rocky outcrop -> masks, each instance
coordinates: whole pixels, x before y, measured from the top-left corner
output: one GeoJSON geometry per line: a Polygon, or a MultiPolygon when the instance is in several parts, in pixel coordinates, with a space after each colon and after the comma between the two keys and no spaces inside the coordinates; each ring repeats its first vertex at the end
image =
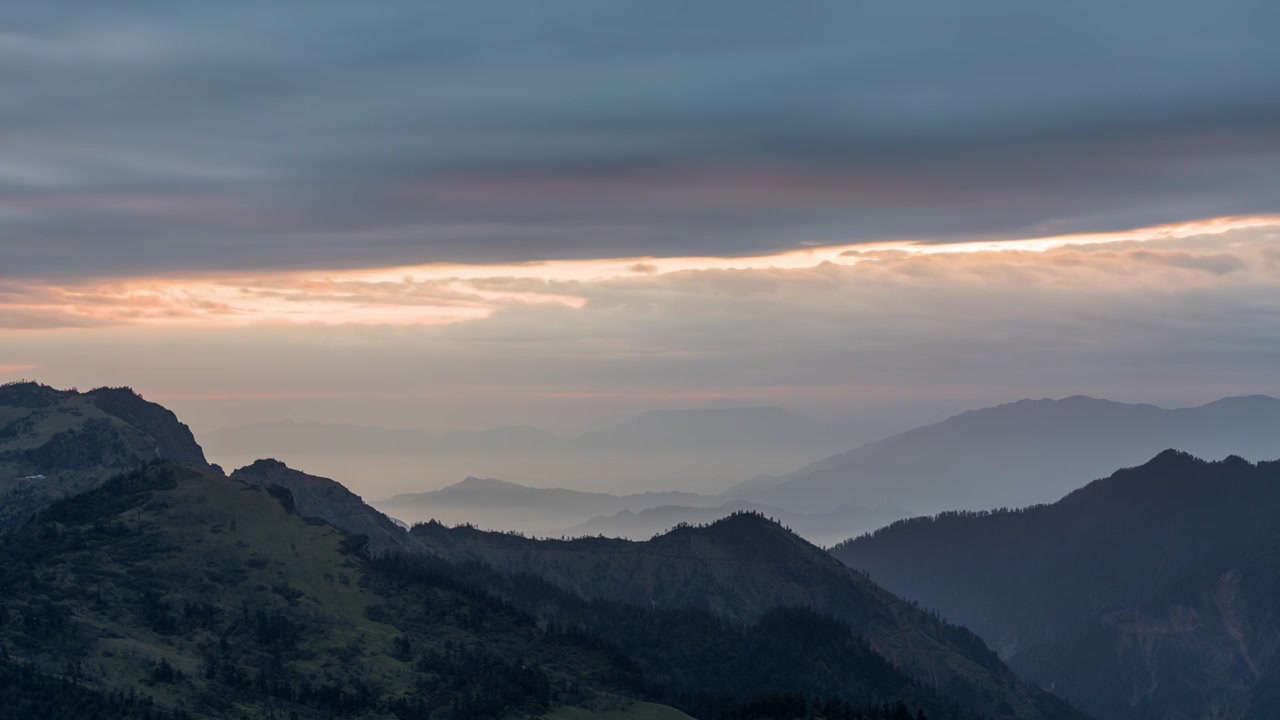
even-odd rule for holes
{"type": "Polygon", "coordinates": [[[252,486],[286,489],[291,497],[291,509],[302,517],[321,520],[350,533],[366,536],[369,542],[368,549],[372,554],[417,550],[417,544],[407,531],[394,523],[391,519],[364,503],[362,499],[334,480],[311,475],[288,467],[285,463],[274,459],[263,459],[231,473],[231,478],[252,486]]]}

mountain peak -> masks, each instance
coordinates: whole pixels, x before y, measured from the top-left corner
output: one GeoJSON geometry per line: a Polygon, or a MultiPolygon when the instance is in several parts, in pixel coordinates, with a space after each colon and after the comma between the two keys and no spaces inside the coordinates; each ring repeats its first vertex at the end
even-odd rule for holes
{"type": "Polygon", "coordinates": [[[281,471],[291,470],[287,464],[274,458],[264,458],[256,460],[249,465],[237,471],[251,471],[258,472],[281,471]]]}
{"type": "Polygon", "coordinates": [[[1172,448],[1169,448],[1159,453],[1143,465],[1157,467],[1175,464],[1179,465],[1190,464],[1203,464],[1205,461],[1187,452],[1172,448]]]}
{"type": "Polygon", "coordinates": [[[500,489],[525,488],[525,486],[515,483],[495,478],[482,478],[474,476],[468,476],[462,480],[447,487],[442,490],[456,489],[479,490],[500,489]]]}

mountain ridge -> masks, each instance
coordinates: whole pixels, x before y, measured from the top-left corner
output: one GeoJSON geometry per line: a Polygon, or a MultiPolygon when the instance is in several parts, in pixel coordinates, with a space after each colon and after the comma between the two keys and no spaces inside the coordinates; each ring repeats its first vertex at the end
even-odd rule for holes
{"type": "Polygon", "coordinates": [[[1198,455],[1218,458],[1233,454],[1254,458],[1280,456],[1280,400],[1263,395],[1229,397],[1193,407],[1168,409],[1146,404],[1129,404],[1078,395],[1060,399],[1027,399],[967,412],[832,456],[780,477],[770,488],[743,488],[729,496],[801,510],[832,503],[905,505],[928,513],[959,508],[1015,506],[1054,501],[1088,481],[1122,467],[1137,465],[1166,447],[1178,447],[1198,455]]]}
{"type": "Polygon", "coordinates": [[[902,521],[833,548],[831,553],[847,565],[865,571],[891,590],[974,630],[1008,658],[1010,665],[1040,682],[1063,688],[1069,697],[1105,720],[1139,717],[1196,718],[1225,703],[1238,709],[1238,717],[1264,717],[1250,699],[1270,666],[1280,667],[1280,631],[1268,617],[1280,584],[1280,560],[1267,546],[1280,538],[1280,461],[1250,462],[1237,456],[1209,462],[1179,450],[1165,450],[1141,465],[1122,469],[1072,492],[1057,502],[1013,510],[945,513],[902,521]],[[1210,661],[1224,668],[1220,676],[1198,667],[1210,661]]]}

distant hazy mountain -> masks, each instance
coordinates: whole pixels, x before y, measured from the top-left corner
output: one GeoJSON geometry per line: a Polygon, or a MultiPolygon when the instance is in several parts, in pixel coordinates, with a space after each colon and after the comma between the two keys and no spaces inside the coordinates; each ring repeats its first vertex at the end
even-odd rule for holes
{"type": "Polygon", "coordinates": [[[1167,451],[1145,464],[1092,483],[1051,505],[990,513],[952,513],[900,522],[832,549],[837,558],[899,594],[975,630],[1033,679],[1049,684],[1104,720],[1136,718],[1271,718],[1280,706],[1280,515],[1280,462],[1250,463],[1237,457],[1209,463],[1180,452],[1167,451]]]}
{"type": "Polygon", "coordinates": [[[612,515],[596,517],[588,521],[565,529],[557,534],[569,537],[601,535],[639,540],[647,539],[681,524],[705,524],[736,512],[750,511],[772,518],[811,542],[821,545],[828,545],[847,538],[852,534],[869,532],[909,516],[908,511],[891,507],[864,508],[858,507],[842,507],[828,512],[816,513],[799,513],[743,501],[734,501],[713,507],[695,507],[666,505],[637,511],[623,510],[612,515]]]}
{"type": "Polygon", "coordinates": [[[364,493],[379,492],[364,478],[377,477],[379,487],[404,492],[417,488],[437,488],[467,476],[502,478],[528,485],[590,488],[620,494],[643,489],[673,489],[716,494],[732,483],[751,474],[787,472],[806,462],[891,433],[878,425],[830,424],[804,419],[774,407],[654,411],[574,437],[560,437],[525,425],[472,432],[432,433],[421,430],[288,421],[263,423],[215,431],[202,438],[210,457],[227,466],[241,466],[263,457],[273,457],[339,480],[364,493]]]}
{"type": "Polygon", "coordinates": [[[719,503],[715,498],[680,492],[647,492],[621,496],[556,488],[535,488],[500,480],[469,477],[460,482],[435,491],[399,495],[373,503],[388,514],[410,521],[438,520],[450,524],[465,522],[488,528],[558,535],[563,528],[582,522],[591,517],[625,511],[636,512],[664,505],[705,506],[719,503]]]}
{"type": "Polygon", "coordinates": [[[403,429],[285,420],[230,427],[207,434],[203,439],[212,452],[241,453],[326,453],[343,454],[410,453],[428,455],[443,453],[606,453],[710,451],[763,446],[769,447],[826,448],[863,442],[890,434],[891,429],[875,423],[833,424],[803,418],[776,407],[659,410],[647,412],[606,428],[570,437],[560,437],[527,425],[501,427],[487,430],[434,433],[416,429],[403,429]]]}
{"type": "Polygon", "coordinates": [[[465,507],[472,508],[495,507],[505,508],[526,507],[552,507],[574,512],[591,511],[605,511],[611,508],[642,509],[665,503],[678,502],[696,503],[709,501],[708,497],[682,492],[646,492],[622,496],[557,488],[535,488],[500,480],[469,477],[458,483],[432,492],[398,495],[386,500],[386,504],[404,507],[426,506],[431,507],[465,507]]]}
{"type": "Polygon", "coordinates": [[[893,504],[927,512],[958,508],[989,508],[1051,501],[1117,467],[1132,466],[1171,446],[1205,457],[1220,458],[1234,454],[1253,459],[1280,456],[1280,400],[1264,396],[1234,397],[1194,408],[1168,409],[1075,396],[1060,400],[1027,400],[966,413],[837,455],[783,477],[770,487],[761,488],[759,482],[725,495],[795,509],[810,509],[842,504],[859,505],[893,504]]]}

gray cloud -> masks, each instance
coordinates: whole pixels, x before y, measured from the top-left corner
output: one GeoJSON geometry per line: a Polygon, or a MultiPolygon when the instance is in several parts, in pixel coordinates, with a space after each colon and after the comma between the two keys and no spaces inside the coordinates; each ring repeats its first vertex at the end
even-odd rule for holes
{"type": "Polygon", "coordinates": [[[6,4],[0,16],[0,274],[14,276],[268,267],[338,267],[436,261],[506,261],[570,257],[748,253],[800,245],[921,236],[937,239],[1108,229],[1207,216],[1279,210],[1274,189],[1280,181],[1280,48],[1271,37],[1280,9],[1261,0],[1090,1],[1057,5],[1023,2],[777,3],[610,3],[384,2],[373,8],[333,2],[218,3],[188,6],[132,0],[105,4],[53,0],[6,4]]]}

